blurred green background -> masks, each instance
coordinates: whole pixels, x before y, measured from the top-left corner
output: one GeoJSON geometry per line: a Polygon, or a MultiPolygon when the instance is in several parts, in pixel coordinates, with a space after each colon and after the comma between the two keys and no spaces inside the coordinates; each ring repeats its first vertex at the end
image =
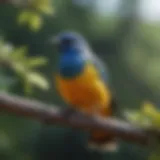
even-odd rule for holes
{"type": "MultiPolygon", "coordinates": [[[[63,106],[65,105],[55,89],[54,78],[57,54],[54,46],[50,43],[50,39],[59,32],[65,30],[73,30],[81,33],[87,38],[91,46],[98,56],[103,59],[109,69],[113,87],[117,101],[119,105],[119,112],[123,112],[123,110],[139,108],[145,99],[153,102],[158,106],[160,102],[159,100],[160,90],[160,19],[160,2],[155,0],[49,0],[33,0],[29,1],[21,0],[4,0],[0,2],[0,34],[1,38],[0,45],[0,90],[26,97],[38,99],[44,102],[63,106]],[[48,59],[47,64],[45,58],[48,59]],[[37,58],[43,56],[44,58],[37,58]],[[46,64],[41,66],[39,64],[46,64]]],[[[148,159],[148,154],[152,150],[135,144],[121,142],[120,150],[116,154],[107,153],[103,154],[91,151],[86,148],[87,136],[83,131],[73,130],[69,128],[64,128],[60,126],[48,126],[26,118],[18,117],[12,114],[0,113],[0,159],[5,160],[47,160],[51,159],[56,160],[116,160],[120,159],[125,160],[143,160],[148,159]]]]}

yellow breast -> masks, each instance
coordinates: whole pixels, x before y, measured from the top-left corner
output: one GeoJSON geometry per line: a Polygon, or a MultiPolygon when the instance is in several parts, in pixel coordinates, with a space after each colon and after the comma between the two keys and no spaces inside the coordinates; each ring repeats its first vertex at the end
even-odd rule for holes
{"type": "Polygon", "coordinates": [[[78,76],[73,79],[62,79],[58,74],[56,77],[56,85],[61,95],[64,99],[65,101],[71,105],[78,107],[82,107],[87,108],[85,107],[90,107],[96,104],[97,105],[103,105],[103,106],[110,102],[110,94],[108,89],[104,83],[103,83],[99,77],[99,76],[95,69],[92,65],[87,65],[84,70],[82,74],[78,76]]]}

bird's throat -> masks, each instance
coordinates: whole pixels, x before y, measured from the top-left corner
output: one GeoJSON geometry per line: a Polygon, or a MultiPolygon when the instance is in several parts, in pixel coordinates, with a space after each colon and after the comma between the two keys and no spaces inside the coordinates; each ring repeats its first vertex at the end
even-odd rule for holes
{"type": "Polygon", "coordinates": [[[59,70],[59,72],[60,76],[66,79],[69,79],[74,78],[81,74],[82,73],[85,66],[85,62],[82,58],[81,60],[81,57],[66,57],[68,58],[61,59],[59,70]]]}

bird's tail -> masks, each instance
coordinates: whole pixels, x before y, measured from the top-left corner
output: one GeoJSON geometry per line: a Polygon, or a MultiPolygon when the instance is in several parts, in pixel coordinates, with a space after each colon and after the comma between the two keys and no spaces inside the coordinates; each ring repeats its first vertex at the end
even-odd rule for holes
{"type": "MultiPolygon", "coordinates": [[[[93,149],[106,152],[116,152],[118,149],[118,144],[117,139],[113,135],[109,133],[105,133],[102,131],[92,130],[91,132],[90,130],[90,135],[89,139],[88,146],[90,149],[93,149]]],[[[102,113],[103,115],[104,116],[109,117],[107,116],[112,116],[112,114],[115,110],[116,109],[115,102],[112,102],[110,105],[110,111],[109,109],[105,109],[108,110],[102,113]]]]}

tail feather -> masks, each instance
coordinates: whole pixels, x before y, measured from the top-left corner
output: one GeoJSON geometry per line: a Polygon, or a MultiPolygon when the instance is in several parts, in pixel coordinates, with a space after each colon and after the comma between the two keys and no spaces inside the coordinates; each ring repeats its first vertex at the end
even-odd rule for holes
{"type": "MultiPolygon", "coordinates": [[[[113,134],[105,133],[102,131],[101,131],[94,130],[90,132],[89,142],[88,143],[88,147],[91,149],[95,149],[100,151],[109,152],[116,152],[118,149],[118,143],[116,138],[112,135],[113,134]]],[[[101,115],[105,116],[105,117],[109,116],[113,116],[113,112],[114,114],[117,107],[116,103],[114,102],[116,101],[112,101],[110,105],[110,109],[109,107],[105,112],[104,109],[101,113],[101,115]]]]}

